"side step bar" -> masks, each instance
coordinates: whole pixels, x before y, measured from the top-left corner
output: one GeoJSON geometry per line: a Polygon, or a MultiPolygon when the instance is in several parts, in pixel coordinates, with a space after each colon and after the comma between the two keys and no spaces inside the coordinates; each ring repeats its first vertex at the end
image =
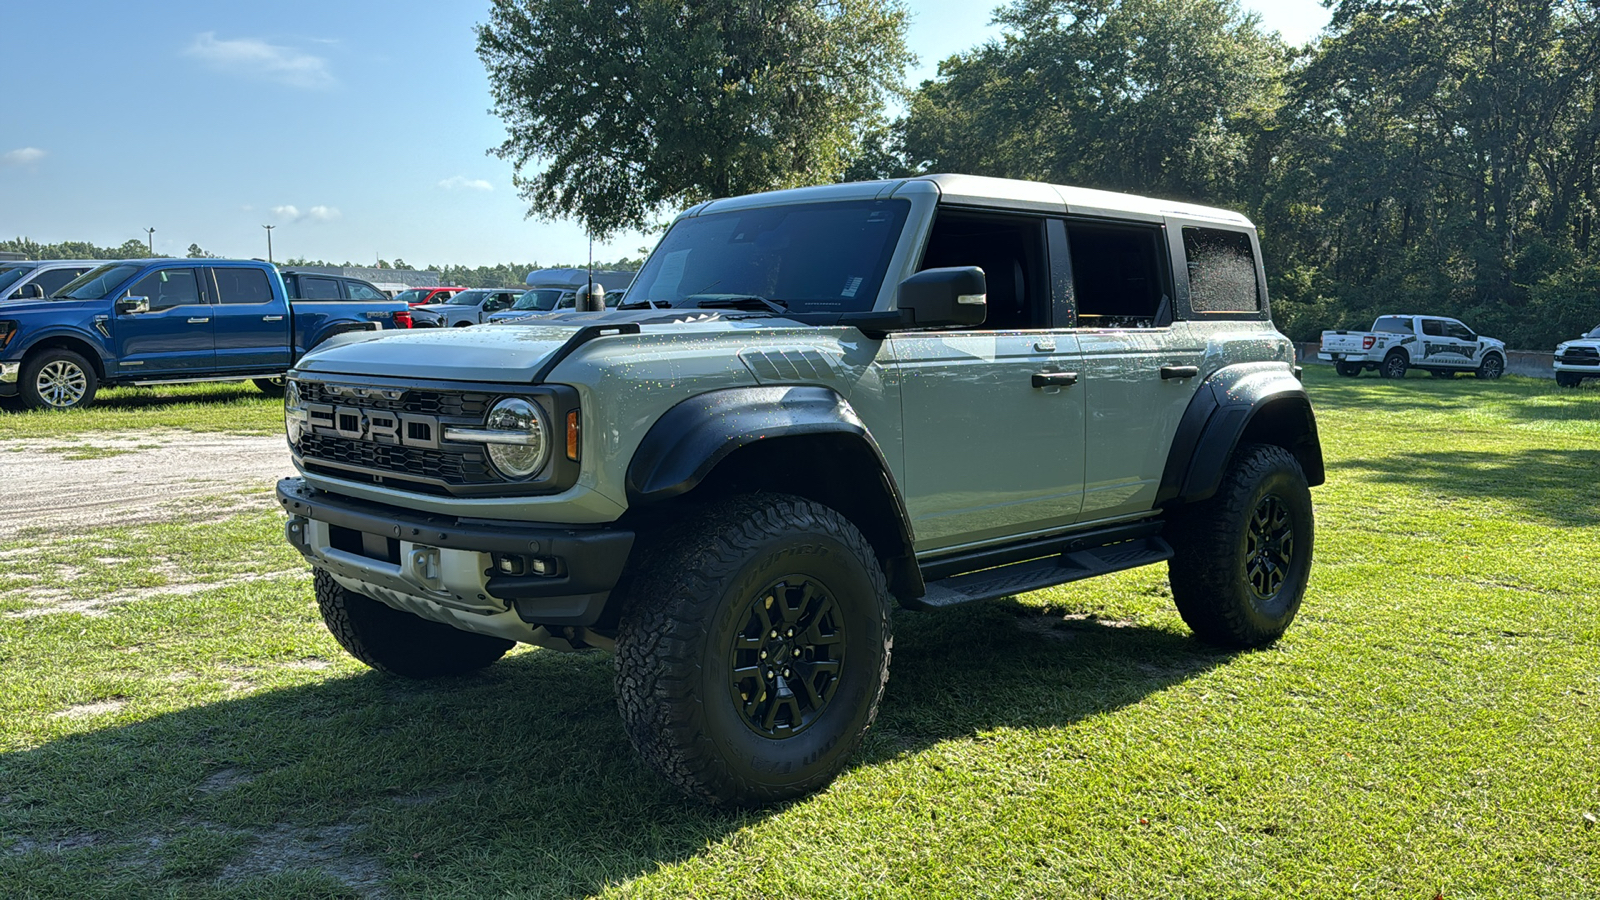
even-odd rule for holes
{"type": "Polygon", "coordinates": [[[1149,536],[1055,556],[1012,563],[993,568],[952,576],[929,582],[922,598],[903,605],[913,609],[943,608],[969,602],[999,598],[1041,589],[1113,572],[1165,561],[1172,557],[1173,551],[1169,544],[1158,536],[1149,536]]]}

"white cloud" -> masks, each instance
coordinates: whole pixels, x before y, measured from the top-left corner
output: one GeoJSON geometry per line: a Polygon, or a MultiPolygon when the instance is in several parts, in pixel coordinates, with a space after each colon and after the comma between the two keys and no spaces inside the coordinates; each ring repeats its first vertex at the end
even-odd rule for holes
{"type": "Polygon", "coordinates": [[[484,191],[493,191],[493,185],[485,179],[469,179],[459,174],[450,178],[438,182],[438,187],[448,190],[461,189],[466,189],[484,191]]]}
{"type": "Polygon", "coordinates": [[[282,205],[272,207],[271,212],[279,218],[288,222],[312,221],[319,222],[327,222],[341,218],[342,214],[338,208],[324,205],[317,205],[303,211],[293,205],[282,205]]]}
{"type": "Polygon", "coordinates": [[[0,164],[11,165],[27,165],[37,163],[47,155],[46,151],[32,147],[24,147],[0,154],[0,164]]]}
{"type": "Polygon", "coordinates": [[[341,217],[341,213],[337,208],[321,205],[311,207],[307,213],[307,217],[315,221],[331,221],[341,217]]]}
{"type": "Polygon", "coordinates": [[[291,221],[297,221],[302,217],[299,209],[292,205],[282,205],[273,207],[271,211],[275,215],[281,218],[291,221]]]}
{"type": "Polygon", "coordinates": [[[290,48],[271,44],[258,39],[218,40],[214,31],[196,35],[194,42],[184,51],[186,55],[199,59],[217,71],[272,81],[293,87],[307,89],[326,89],[337,83],[330,72],[325,59],[290,48]]]}

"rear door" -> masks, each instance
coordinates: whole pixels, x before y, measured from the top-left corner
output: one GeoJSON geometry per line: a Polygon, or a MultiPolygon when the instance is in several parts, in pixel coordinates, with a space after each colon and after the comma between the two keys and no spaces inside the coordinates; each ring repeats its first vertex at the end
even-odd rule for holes
{"type": "Polygon", "coordinates": [[[119,296],[148,298],[148,312],[116,314],[113,329],[120,374],[127,377],[178,377],[204,374],[214,366],[215,348],[212,308],[202,280],[203,269],[192,267],[158,269],[142,277],[119,296]]]}
{"type": "Polygon", "coordinates": [[[216,266],[205,270],[216,301],[213,305],[216,348],[216,365],[220,371],[285,371],[291,363],[290,323],[286,304],[274,295],[266,270],[255,267],[216,266]]]}

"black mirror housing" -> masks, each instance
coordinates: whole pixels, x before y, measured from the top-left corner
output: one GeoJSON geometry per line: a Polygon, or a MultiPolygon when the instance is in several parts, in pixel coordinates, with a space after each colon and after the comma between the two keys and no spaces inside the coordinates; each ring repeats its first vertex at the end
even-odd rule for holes
{"type": "Polygon", "coordinates": [[[982,325],[987,318],[986,277],[981,267],[969,266],[931,269],[920,272],[901,282],[898,289],[897,307],[904,314],[909,314],[908,328],[982,325]]]}

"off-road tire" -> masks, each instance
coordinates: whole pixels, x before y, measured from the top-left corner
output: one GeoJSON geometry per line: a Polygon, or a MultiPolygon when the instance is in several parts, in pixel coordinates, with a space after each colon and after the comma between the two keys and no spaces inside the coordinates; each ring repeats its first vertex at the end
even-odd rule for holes
{"type": "Polygon", "coordinates": [[[1576,387],[1580,386],[1583,380],[1583,376],[1566,372],[1557,372],[1555,376],[1558,386],[1566,388],[1576,387]]]}
{"type": "Polygon", "coordinates": [[[252,383],[264,394],[274,397],[282,397],[285,392],[286,380],[281,377],[276,378],[258,378],[252,379],[252,383]]]}
{"type": "MultiPolygon", "coordinates": [[[[873,722],[887,681],[892,645],[889,596],[883,573],[871,546],[855,526],[833,509],[792,495],[764,494],[731,498],[703,508],[645,551],[625,601],[616,642],[616,694],[624,725],[636,749],[647,763],[689,796],[724,807],[754,807],[803,796],[824,788],[839,774],[873,722]],[[768,602],[760,613],[764,598],[793,597],[798,584],[817,586],[833,600],[831,617],[785,619],[799,632],[795,645],[825,621],[839,637],[837,682],[822,681],[827,697],[792,733],[771,736],[756,729],[774,727],[759,710],[766,689],[753,702],[735,675],[756,650],[744,649],[779,607],[768,602]]],[[[822,667],[807,670],[804,660],[836,651],[812,647],[798,660],[793,645],[773,652],[773,657],[794,659],[797,681],[774,681],[774,704],[792,685],[816,684],[822,667]]],[[[791,724],[800,711],[798,704],[783,714],[791,724]]]]}
{"type": "Polygon", "coordinates": [[[1337,374],[1346,377],[1357,377],[1361,375],[1363,367],[1357,364],[1342,362],[1337,362],[1335,366],[1337,374]]]}
{"type": "Polygon", "coordinates": [[[1403,379],[1409,367],[1404,354],[1397,351],[1389,354],[1380,365],[1379,371],[1381,376],[1388,379],[1403,379]]]}
{"type": "MultiPolygon", "coordinates": [[[[1183,619],[1200,640],[1231,649],[1266,646],[1280,637],[1292,622],[1302,602],[1313,555],[1314,519],[1308,481],[1296,458],[1282,447],[1249,443],[1237,449],[1214,497],[1176,513],[1163,532],[1176,551],[1169,563],[1169,577],[1176,605],[1183,619]],[[1256,517],[1274,500],[1285,513],[1291,541],[1278,587],[1263,598],[1252,585],[1252,569],[1248,546],[1256,517]]],[[[1281,548],[1261,551],[1264,556],[1281,548]]]]}
{"type": "Polygon", "coordinates": [[[81,354],[65,349],[51,348],[34,353],[25,360],[19,374],[19,394],[23,404],[32,409],[52,409],[63,410],[83,407],[91,404],[98,390],[98,379],[95,369],[81,354]]]}
{"type": "Polygon", "coordinates": [[[341,646],[357,659],[380,672],[411,678],[427,678],[464,674],[492,665],[514,646],[514,641],[468,632],[402,612],[359,593],[343,588],[325,569],[314,570],[315,595],[326,626],[341,646]]]}
{"type": "Polygon", "coordinates": [[[1482,361],[1474,374],[1478,379],[1492,380],[1500,378],[1505,372],[1505,359],[1497,354],[1488,354],[1482,361]]]}

